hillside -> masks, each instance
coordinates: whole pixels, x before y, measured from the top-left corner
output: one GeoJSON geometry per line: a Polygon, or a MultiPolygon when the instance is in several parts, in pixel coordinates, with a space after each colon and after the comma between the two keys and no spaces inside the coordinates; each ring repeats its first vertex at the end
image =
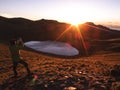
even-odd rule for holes
{"type": "Polygon", "coordinates": [[[10,19],[8,18],[0,17],[0,72],[0,90],[72,90],[119,90],[120,88],[120,35],[119,31],[112,30],[104,26],[98,25],[93,24],[95,23],[88,22],[77,27],[71,26],[70,24],[60,23],[56,21],[50,20],[44,20],[44,19],[36,21],[33,21],[21,18],[14,18],[10,19]],[[7,44],[9,39],[16,36],[20,36],[23,37],[24,41],[38,40],[56,40],[66,42],[79,49],[80,55],[79,55],[75,57],[65,57],[48,54],[37,52],[27,48],[27,49],[22,50],[21,57],[28,63],[29,67],[33,74],[31,77],[26,76],[26,72],[24,67],[20,64],[17,69],[19,73],[17,78],[13,77],[11,55],[7,44]],[[80,56],[85,53],[89,54],[86,56],[80,56]]]}
{"type": "MultiPolygon", "coordinates": [[[[25,68],[21,65],[19,65],[18,70],[19,74],[18,77],[14,78],[13,76],[12,67],[12,61],[10,55],[9,48],[8,50],[8,45],[3,43],[0,43],[0,90],[49,90],[71,90],[71,88],[73,88],[72,90],[119,90],[120,88],[120,73],[119,73],[113,72],[117,75],[110,74],[112,70],[117,70],[120,72],[120,43],[120,39],[109,39],[111,40],[103,41],[95,41],[100,43],[101,42],[108,43],[110,44],[106,47],[108,48],[102,49],[99,53],[98,51],[92,55],[88,57],[81,57],[67,58],[52,56],[48,54],[44,54],[29,50],[30,49],[22,50],[21,57],[25,59],[25,60],[29,65],[30,70],[35,74],[31,77],[27,77],[26,74],[25,68]]],[[[99,47],[104,48],[104,44],[102,47],[99,43],[99,47]]]]}
{"type": "MultiPolygon", "coordinates": [[[[29,19],[19,18],[10,18],[0,17],[0,41],[5,40],[5,41],[9,41],[11,38],[16,37],[22,37],[25,42],[28,41],[43,41],[47,40],[58,41],[66,42],[70,44],[79,50],[81,55],[85,55],[85,50],[87,50],[88,54],[91,54],[95,52],[94,50],[100,47],[95,47],[98,46],[95,41],[105,40],[115,38],[120,38],[120,31],[113,30],[104,26],[100,25],[95,25],[95,24],[91,22],[87,22],[76,27],[66,23],[62,23],[54,20],[47,20],[43,19],[35,21],[27,20],[29,19]]],[[[104,45],[104,43],[100,42],[99,44],[104,45]]],[[[106,45],[108,45],[107,43],[106,45]]]]}
{"type": "MultiPolygon", "coordinates": [[[[43,19],[35,21],[32,21],[27,19],[21,18],[9,18],[1,17],[0,15],[0,39],[3,40],[10,40],[8,39],[17,36],[22,36],[25,41],[32,40],[56,40],[66,29],[67,31],[61,38],[62,41],[67,41],[71,40],[70,43],[71,41],[76,39],[75,36],[76,32],[76,28],[75,27],[70,25],[71,24],[63,23],[53,20],[47,20],[43,19]]],[[[81,33],[85,40],[92,39],[106,39],[120,37],[120,32],[113,30],[110,29],[104,26],[100,25],[95,25],[95,24],[91,22],[87,22],[87,23],[82,24],[78,26],[81,33]]]]}

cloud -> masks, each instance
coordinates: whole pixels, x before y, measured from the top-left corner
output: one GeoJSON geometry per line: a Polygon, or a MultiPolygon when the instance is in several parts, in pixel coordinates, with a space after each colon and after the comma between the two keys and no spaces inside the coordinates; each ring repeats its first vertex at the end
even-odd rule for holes
{"type": "Polygon", "coordinates": [[[109,25],[109,27],[113,29],[120,30],[120,25],[109,25]]]}
{"type": "Polygon", "coordinates": [[[110,27],[111,29],[120,30],[120,22],[108,22],[103,25],[110,27]]]}

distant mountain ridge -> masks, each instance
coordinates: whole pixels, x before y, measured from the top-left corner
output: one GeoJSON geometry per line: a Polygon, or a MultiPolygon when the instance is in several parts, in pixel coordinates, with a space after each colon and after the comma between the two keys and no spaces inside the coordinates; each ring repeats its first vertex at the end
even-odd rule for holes
{"type": "Polygon", "coordinates": [[[99,48],[100,43],[102,45],[106,44],[105,43],[100,41],[103,40],[116,38],[120,38],[120,31],[110,29],[110,28],[100,25],[95,25],[95,24],[91,22],[87,22],[83,24],[81,24],[77,27],[71,25],[71,24],[59,22],[54,20],[49,20],[43,19],[34,21],[22,18],[7,18],[0,16],[0,41],[3,40],[8,41],[12,38],[15,37],[22,37],[25,42],[28,41],[47,41],[45,40],[59,41],[66,42],[70,44],[79,50],[80,50],[82,55],[85,55],[86,51],[85,53],[86,50],[91,53],[94,52],[94,49],[99,48]],[[98,42],[96,44],[96,40],[101,42],[98,42]]]}
{"type": "MultiPolygon", "coordinates": [[[[71,42],[75,40],[76,40],[75,35],[77,34],[75,29],[76,28],[67,23],[63,23],[53,20],[48,20],[44,19],[33,21],[28,19],[22,18],[8,18],[0,16],[0,40],[8,40],[13,37],[20,36],[26,41],[33,40],[55,40],[59,39],[60,41],[71,42]],[[64,35],[61,35],[64,32],[65,32],[64,35]],[[68,29],[69,27],[69,31],[68,29]],[[61,36],[60,38],[60,34],[61,36]],[[68,31],[65,31],[66,30],[68,31]]],[[[82,36],[85,40],[92,39],[103,39],[116,38],[120,37],[120,31],[116,31],[104,26],[100,25],[95,25],[94,23],[90,22],[86,22],[86,23],[79,25],[79,31],[80,31],[82,36]]]]}

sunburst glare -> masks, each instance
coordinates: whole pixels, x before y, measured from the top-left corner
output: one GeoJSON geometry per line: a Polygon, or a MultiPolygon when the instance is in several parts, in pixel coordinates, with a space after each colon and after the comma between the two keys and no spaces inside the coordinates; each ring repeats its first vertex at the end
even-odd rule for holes
{"type": "MultiPolygon", "coordinates": [[[[80,25],[78,24],[72,24],[65,30],[64,31],[64,32],[59,35],[59,36],[56,40],[56,41],[61,39],[67,32],[68,34],[69,29],[70,30],[74,30],[74,34],[73,37],[76,41],[77,39],[79,44],[80,42],[80,46],[79,47],[84,55],[88,55],[88,51],[87,50],[85,41],[82,35],[80,25]],[[73,28],[74,28],[75,29],[73,29],[73,28]]],[[[71,36],[70,35],[70,37],[71,37],[71,36]]]]}

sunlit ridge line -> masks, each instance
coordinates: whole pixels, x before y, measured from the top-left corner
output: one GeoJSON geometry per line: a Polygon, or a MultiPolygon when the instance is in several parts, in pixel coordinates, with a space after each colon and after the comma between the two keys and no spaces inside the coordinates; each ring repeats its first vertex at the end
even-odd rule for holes
{"type": "Polygon", "coordinates": [[[111,31],[101,28],[90,25],[86,24],[86,25],[100,30],[104,30],[110,32],[111,32],[111,31]]]}

